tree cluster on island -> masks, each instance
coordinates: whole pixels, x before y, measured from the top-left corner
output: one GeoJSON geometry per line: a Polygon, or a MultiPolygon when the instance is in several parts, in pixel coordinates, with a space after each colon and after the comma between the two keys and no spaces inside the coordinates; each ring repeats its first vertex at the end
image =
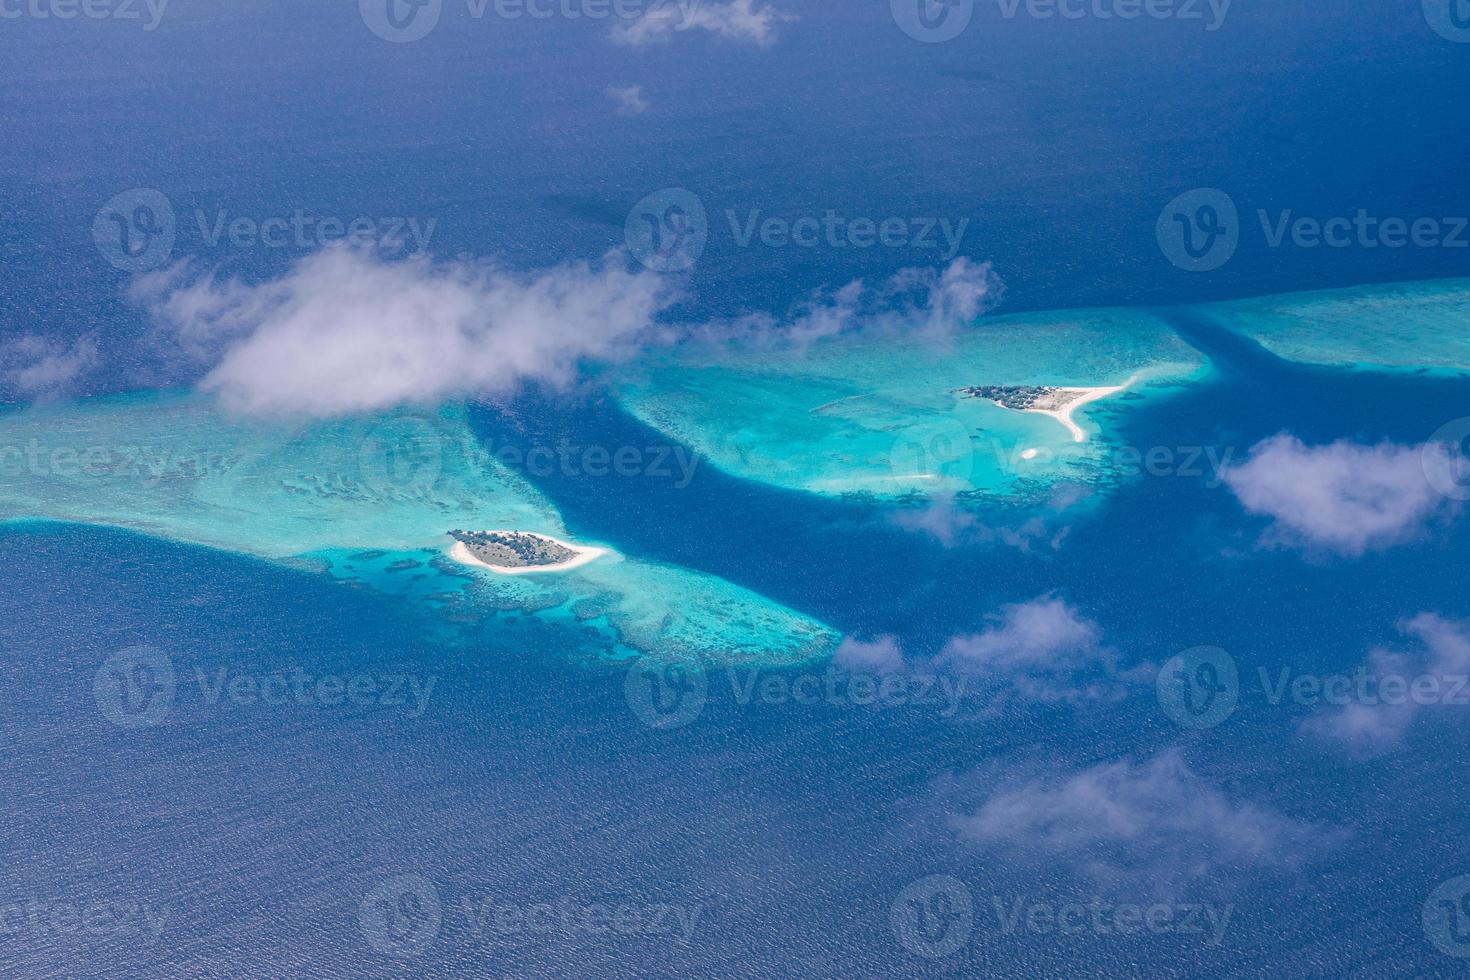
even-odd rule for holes
{"type": "Polygon", "coordinates": [[[558,564],[575,557],[576,552],[551,539],[530,532],[508,531],[471,531],[456,529],[449,532],[450,536],[464,544],[475,558],[486,563],[503,567],[517,567],[558,564]]]}

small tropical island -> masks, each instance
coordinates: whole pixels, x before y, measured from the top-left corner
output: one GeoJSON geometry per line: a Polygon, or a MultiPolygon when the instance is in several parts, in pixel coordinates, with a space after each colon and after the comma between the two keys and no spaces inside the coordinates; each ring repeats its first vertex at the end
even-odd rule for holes
{"type": "Polygon", "coordinates": [[[1062,423],[1072,435],[1074,442],[1086,441],[1086,433],[1072,420],[1072,413],[1083,405],[1123,390],[1125,385],[1106,387],[1078,387],[985,385],[961,388],[956,392],[964,396],[985,399],[1005,409],[1047,415],[1062,423]]]}
{"type": "Polygon", "coordinates": [[[519,574],[560,571],[580,566],[607,553],[607,549],[575,545],[546,535],[512,530],[469,531],[456,529],[448,533],[456,541],[449,551],[452,558],[465,564],[485,568],[501,574],[519,574]]]}

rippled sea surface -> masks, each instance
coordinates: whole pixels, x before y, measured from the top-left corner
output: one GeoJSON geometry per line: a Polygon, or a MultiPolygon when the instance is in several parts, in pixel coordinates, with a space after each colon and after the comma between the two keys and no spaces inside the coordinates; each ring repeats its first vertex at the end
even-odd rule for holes
{"type": "MultiPolygon", "coordinates": [[[[473,18],[453,3],[431,38],[397,46],[371,36],[353,4],[173,2],[155,32],[120,21],[0,20],[0,329],[68,342],[95,333],[100,361],[71,401],[0,413],[4,449],[103,442],[112,462],[161,431],[191,465],[92,478],[4,468],[1,517],[0,543],[0,971],[9,976],[1453,976],[1461,964],[1436,887],[1470,871],[1466,705],[1424,711],[1390,751],[1353,755],[1308,734],[1311,705],[1271,695],[1281,676],[1351,674],[1417,614],[1470,619],[1470,529],[1453,509],[1425,536],[1349,559],[1268,545],[1219,472],[1268,437],[1417,445],[1470,409],[1470,380],[1421,352],[1467,332],[1462,310],[1395,318],[1380,345],[1373,297],[1337,303],[1285,294],[1470,275],[1456,250],[1270,249],[1255,210],[1445,216],[1470,212],[1462,89],[1470,47],[1437,38],[1416,11],[1238,2],[1219,32],[1173,22],[1041,22],[977,4],[973,30],[939,46],[905,38],[885,5],[800,2],[770,48],[730,46],[700,33],[636,51],[609,43],[603,23],[473,18]],[[514,270],[595,257],[620,244],[631,204],[672,185],[701,195],[713,228],[678,315],[690,321],[786,308],[811,290],[939,263],[934,250],[741,247],[727,214],[968,217],[960,255],[991,263],[1007,290],[998,315],[1124,306],[1164,325],[1161,342],[1188,355],[1188,382],[1099,414],[1104,445],[1158,450],[1157,464],[1044,483],[1039,493],[942,501],[826,492],[829,461],[796,452],[812,422],[780,413],[813,392],[663,376],[668,387],[722,407],[695,425],[599,384],[412,415],[454,428],[456,456],[436,459],[427,496],[359,453],[381,418],[285,436],[156,414],[198,378],[199,364],[159,350],[151,326],[92,242],[93,216],[116,193],[157,188],[178,213],[175,256],[255,282],[281,273],[309,248],[235,247],[206,233],[224,214],[434,217],[433,254],[493,256],[514,270]],[[995,627],[1007,606],[1051,597],[1091,624],[1106,671],[1018,681],[946,670],[947,642],[995,627]],[[561,582],[491,582],[444,561],[442,531],[488,518],[614,548],[620,560],[561,582]],[[1164,203],[1200,185],[1225,188],[1244,216],[1239,252],[1219,273],[1195,277],[1165,262],[1153,236],[1164,203]],[[1238,674],[1234,710],[1213,728],[1181,724],[1153,680],[1158,666],[1195,646],[1226,650],[1238,674]],[[639,450],[635,475],[463,462],[559,441],[639,450]],[[889,637],[905,651],[901,680],[828,668],[838,639],[889,637]],[[651,110],[618,117],[603,89],[637,83],[651,110]],[[1113,796],[1120,809],[1073,823],[1078,801],[1113,796]],[[362,483],[310,483],[316,471],[357,473],[362,483]]],[[[893,401],[851,417],[887,441],[903,385],[939,381],[867,361],[893,401]]],[[[1057,431],[996,415],[990,422],[1055,442],[1057,431]]]]}

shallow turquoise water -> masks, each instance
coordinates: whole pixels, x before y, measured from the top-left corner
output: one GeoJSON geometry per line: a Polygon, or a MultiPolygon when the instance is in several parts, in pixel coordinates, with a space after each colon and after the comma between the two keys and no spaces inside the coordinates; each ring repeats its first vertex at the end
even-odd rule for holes
{"type": "MultiPolygon", "coordinates": [[[[510,528],[575,538],[556,507],[531,480],[485,450],[462,405],[311,423],[231,417],[206,396],[164,391],[33,407],[0,415],[0,515],[104,524],[307,567],[465,616],[519,610],[601,631],[611,657],[651,654],[666,660],[789,663],[827,656],[840,636],[820,621],[717,575],[617,551],[586,566],[551,576],[505,576],[460,566],[444,555],[450,528],[510,528]]],[[[690,347],[619,375],[615,387],[633,418],[694,449],[725,474],[797,491],[878,499],[960,495],[960,508],[1052,508],[1058,488],[1075,485],[1106,490],[1123,485],[1129,425],[1215,378],[1209,360],[1175,333],[1168,315],[1139,310],[1086,310],[985,319],[943,346],[889,338],[837,337],[796,353],[690,347]],[[1124,383],[1128,390],[1088,406],[1076,416],[1089,438],[1080,444],[1055,420],[954,394],[968,384],[1103,386],[1124,383]]],[[[1181,311],[1229,327],[1277,352],[1347,361],[1372,347],[1378,360],[1404,367],[1452,365],[1468,316],[1464,283],[1434,283],[1211,306],[1181,311]]],[[[1101,497],[1083,493],[1068,501],[1074,521],[1098,509],[1101,497]]]]}
{"type": "Polygon", "coordinates": [[[977,492],[999,501],[1043,498],[1056,484],[1070,481],[1099,482],[1113,478],[1116,421],[1140,405],[1207,376],[1207,362],[1160,318],[1140,309],[1070,311],[985,318],[943,343],[931,339],[851,336],[820,341],[801,351],[688,348],[618,382],[619,398],[633,416],[693,447],[727,473],[788,488],[828,494],[865,493],[886,497],[977,492]],[[955,389],[983,384],[1106,387],[1128,384],[1126,391],[1078,409],[1073,418],[1092,438],[1080,444],[1057,419],[1004,409],[984,400],[960,396],[955,389]]]}
{"type": "Polygon", "coordinates": [[[207,396],[165,393],[132,395],[13,411],[0,416],[0,449],[7,476],[0,488],[0,516],[105,524],[297,565],[305,564],[394,593],[440,601],[460,594],[462,608],[558,610],[565,616],[598,621],[623,647],[671,660],[794,662],[829,653],[837,638],[819,623],[716,577],[613,553],[582,567],[549,576],[508,576],[462,567],[444,556],[453,528],[511,528],[565,537],[570,534],[554,507],[536,488],[482,449],[466,423],[464,406],[451,405],[432,413],[406,411],[366,418],[300,423],[242,419],[223,414],[207,396]],[[384,574],[367,574],[350,557],[370,550],[383,557],[384,574]]]}
{"type": "Polygon", "coordinates": [[[1354,367],[1470,372],[1470,279],[1452,279],[1427,282],[1410,282],[1272,296],[1201,306],[1197,310],[1218,324],[1253,339],[1274,354],[1287,360],[1354,367]]]}
{"type": "MultiPolygon", "coordinates": [[[[1181,730],[1161,712],[1151,683],[1123,684],[1116,699],[1049,704],[1018,699],[1005,683],[969,690],[953,715],[934,704],[891,706],[749,697],[747,673],[711,667],[707,703],[683,728],[652,729],[631,707],[612,608],[548,594],[504,603],[424,548],[317,551],[284,561],[333,562],[332,574],[134,534],[54,523],[7,526],[0,535],[0,564],[12,570],[0,607],[17,647],[0,672],[10,843],[0,886],[28,900],[142,899],[169,915],[163,937],[20,934],[0,950],[13,973],[245,975],[760,975],[947,976],[1168,975],[1448,975],[1419,925],[1424,896],[1463,864],[1467,813],[1460,772],[1470,736],[1459,707],[1419,718],[1402,751],[1362,763],[1302,735],[1307,706],[1272,704],[1252,685],[1229,720],[1210,731],[1181,730]],[[981,846],[961,828],[999,785],[1182,749],[1204,786],[1319,833],[1266,864],[1222,865],[1214,836],[1127,849],[1119,880],[1091,877],[1085,855],[1017,854],[981,846]],[[1180,900],[1235,908],[1220,944],[1177,935],[1063,935],[1004,929],[993,902],[1154,901],[1156,862],[1176,854],[1210,868],[1184,885],[1180,900]],[[421,717],[387,705],[212,703],[194,678],[221,670],[259,677],[299,668],[316,675],[405,673],[438,683],[421,717]],[[566,899],[579,903],[658,902],[703,910],[693,940],[495,932],[464,911],[488,901],[523,907],[566,899]],[[92,681],[108,656],[142,642],[170,652],[179,680],[171,713],[153,728],[120,729],[97,710],[92,681]],[[906,884],[935,873],[961,880],[977,903],[970,941],[947,960],[920,959],[894,938],[890,909],[906,884]],[[426,951],[411,960],[385,953],[363,934],[362,903],[386,880],[409,873],[431,881],[444,916],[426,951]]],[[[709,469],[688,485],[557,473],[533,483],[575,537],[609,542],[637,561],[721,579],[847,634],[895,633],[910,658],[928,657],[951,636],[984,628],[1000,606],[1052,592],[1078,606],[1130,671],[1202,642],[1230,650],[1243,676],[1352,671],[1372,646],[1397,644],[1396,619],[1426,609],[1465,618],[1466,527],[1352,562],[1307,562],[1294,552],[1252,549],[1261,525],[1208,478],[1178,475],[1121,482],[1088,513],[1068,515],[1071,532],[1056,550],[970,540],[950,549],[886,523],[896,508],[886,503],[783,490],[709,469]]],[[[1466,380],[1298,366],[1196,337],[1221,370],[1121,422],[1131,444],[1245,446],[1286,426],[1314,445],[1339,436],[1412,443],[1466,403],[1466,380]]],[[[588,441],[641,446],[648,434],[609,403],[571,421],[588,441]]],[[[776,684],[827,674],[822,664],[762,670],[776,684]]],[[[651,610],[679,600],[655,575],[639,599],[651,610]]],[[[475,436],[508,437],[480,405],[467,413],[475,436]]],[[[285,468],[278,452],[252,472],[315,472],[307,459],[285,468]]],[[[371,509],[373,494],[337,490],[320,516],[346,498],[371,509]]],[[[111,492],[70,489],[69,500],[112,505],[111,492]]],[[[174,480],[165,503],[187,498],[188,480],[174,480]]],[[[350,465],[333,486],[361,481],[350,465]]]]}
{"type": "MultiPolygon", "coordinates": [[[[28,484],[26,502],[67,514],[152,523],[154,536],[57,523],[0,525],[0,741],[0,973],[11,976],[395,977],[1281,977],[1461,976],[1465,964],[1430,945],[1420,916],[1435,886],[1470,869],[1464,707],[1424,714],[1397,753],[1353,761],[1299,733],[1307,708],[1267,703],[1257,689],[1215,730],[1183,731],[1162,714],[1148,683],[1107,704],[1041,705],[979,695],[961,711],[739,700],[718,670],[704,714],[679,730],[653,730],[628,710],[619,635],[598,604],[557,593],[499,601],[486,583],[437,566],[441,513],[410,497],[390,522],[347,458],[330,484],[288,479],[296,499],[220,475],[210,510],[255,496],[236,521],[196,513],[188,479],[154,489],[28,484]],[[1084,865],[1110,853],[997,854],[956,830],[999,785],[1179,750],[1209,788],[1345,843],[1291,851],[1269,866],[1212,866],[1181,897],[1236,908],[1220,945],[1181,935],[1067,935],[1003,928],[991,902],[1149,901],[1150,880],[1097,882],[1084,865]],[[259,675],[299,667],[317,674],[404,672],[440,681],[423,716],[382,705],[237,705],[204,699],[194,671],[259,675]],[[702,908],[693,938],[498,931],[465,914],[488,901],[522,909],[564,901],[702,908]],[[171,652],[181,681],[171,714],[152,728],[121,729],[99,712],[92,684],[108,658],[139,643],[171,652]],[[974,930],[952,957],[918,957],[895,936],[890,914],[905,885],[932,874],[953,875],[974,894],[974,930]],[[363,904],[384,882],[404,873],[429,879],[443,905],[439,932],[416,957],[394,956],[364,932],[363,904]],[[85,903],[143,900],[168,915],[162,937],[14,928],[13,902],[85,903]],[[335,525],[369,531],[294,558],[295,540],[331,544],[335,525]],[[254,523],[285,557],[250,558],[254,523]]],[[[713,234],[689,281],[691,322],[782,310],[812,290],[936,263],[933,247],[805,249],[739,245],[725,215],[970,218],[960,255],[994,264],[1010,310],[1185,304],[1358,283],[1470,275],[1465,249],[1268,249],[1250,218],[1262,206],[1309,214],[1470,215],[1463,86],[1470,50],[1429,30],[1415,2],[1236,3],[1219,32],[1183,20],[1010,17],[984,3],[961,39],[920,44],[896,28],[889,3],[757,0],[797,14],[768,49],[694,33],[636,51],[609,42],[606,20],[476,17],[452,1],[429,39],[393,46],[370,34],[355,2],[172,3],[158,32],[88,17],[8,20],[0,28],[7,166],[0,174],[0,325],[63,343],[95,333],[104,357],[82,392],[193,382],[198,364],[171,362],[89,233],[100,206],[128,187],[155,187],[171,199],[180,227],[173,255],[254,283],[278,276],[315,245],[238,248],[200,233],[215,220],[310,215],[438,218],[433,253],[493,258],[522,273],[620,246],[630,206],[659,187],[686,187],[704,200],[713,234]],[[1186,274],[1160,254],[1154,224],[1165,201],[1191,186],[1227,189],[1248,228],[1233,259],[1213,274],[1186,274]],[[618,116],[600,89],[641,84],[650,111],[618,116]]],[[[978,533],[949,547],[892,523],[928,502],[780,489],[804,483],[808,467],[744,438],[761,471],[701,465],[693,481],[513,474],[546,501],[510,516],[610,544],[632,560],[713,576],[843,633],[894,633],[912,659],[987,625],[999,606],[1055,592],[1094,620],[1126,669],[1204,642],[1230,650],[1242,670],[1352,671],[1372,646],[1400,644],[1395,620],[1425,610],[1469,618],[1470,524],[1355,561],[1321,562],[1254,546],[1262,526],[1206,474],[1105,478],[1106,465],[1079,462],[1075,478],[1107,489],[1054,519],[1027,550],[978,533]]],[[[1211,377],[1085,414],[1099,444],[1237,450],[1287,428],[1307,442],[1416,443],[1470,405],[1466,379],[1301,367],[1190,326],[1216,363],[1211,377]]],[[[668,442],[597,397],[552,405],[531,428],[616,446],[668,442]]],[[[853,439],[821,438],[798,416],[791,430],[833,458],[850,448],[880,491],[888,450],[867,431],[903,413],[903,399],[847,421],[853,439]]],[[[1030,522],[1012,503],[1061,486],[981,473],[999,489],[957,498],[987,528],[1030,522]]],[[[956,488],[969,486],[941,426],[904,444],[956,488]]],[[[501,446],[526,412],[472,407],[475,435],[501,446]]],[[[1177,853],[1209,865],[1215,839],[1203,826],[1177,853]]],[[[633,610],[679,605],[688,587],[637,596],[633,610]]],[[[1342,359],[1328,322],[1316,360],[1342,359]]],[[[421,473],[411,437],[395,474],[421,473]]],[[[1149,838],[1133,852],[1145,873],[1158,855],[1149,838]]],[[[1357,342],[1363,362],[1378,354],[1367,323],[1357,342]]],[[[312,460],[258,472],[312,475],[312,460]]]]}

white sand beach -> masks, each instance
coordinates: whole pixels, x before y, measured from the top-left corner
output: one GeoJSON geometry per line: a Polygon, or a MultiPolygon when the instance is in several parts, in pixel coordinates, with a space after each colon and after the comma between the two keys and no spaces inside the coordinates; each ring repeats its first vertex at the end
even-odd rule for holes
{"type": "Polygon", "coordinates": [[[463,564],[490,570],[499,574],[514,575],[566,571],[586,564],[610,552],[610,549],[578,545],[539,533],[535,535],[576,553],[573,557],[559,563],[513,567],[490,564],[475,557],[464,542],[456,541],[449,550],[450,557],[463,564]]]}
{"type": "Polygon", "coordinates": [[[1073,419],[1073,413],[1085,405],[1124,390],[1133,382],[1132,377],[1122,385],[1107,387],[1058,388],[1042,401],[1022,411],[1045,415],[1055,419],[1067,428],[1075,442],[1086,442],[1086,433],[1073,419]]]}

